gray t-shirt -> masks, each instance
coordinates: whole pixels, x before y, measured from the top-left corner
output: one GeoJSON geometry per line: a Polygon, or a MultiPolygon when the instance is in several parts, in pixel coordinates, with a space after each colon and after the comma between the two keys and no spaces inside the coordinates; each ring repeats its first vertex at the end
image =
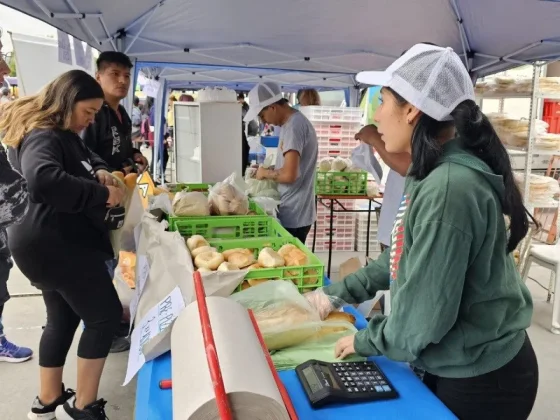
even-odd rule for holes
{"type": "Polygon", "coordinates": [[[318,144],[315,129],[307,118],[299,112],[295,112],[281,128],[275,168],[280,169],[284,164],[284,154],[291,150],[297,151],[300,156],[300,160],[298,176],[295,182],[291,184],[277,184],[281,197],[281,203],[279,208],[278,217],[282,225],[287,228],[296,228],[309,226],[315,222],[316,217],[314,193],[314,182],[318,153],[318,144]]]}

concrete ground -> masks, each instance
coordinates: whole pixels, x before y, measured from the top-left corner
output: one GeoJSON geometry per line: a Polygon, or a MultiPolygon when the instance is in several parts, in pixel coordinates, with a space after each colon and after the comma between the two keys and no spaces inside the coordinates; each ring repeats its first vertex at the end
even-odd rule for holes
{"type": "MultiPolygon", "coordinates": [[[[551,304],[546,303],[546,291],[536,282],[529,279],[528,284],[534,297],[535,307],[533,322],[529,332],[538,357],[540,368],[540,384],[537,402],[530,420],[560,420],[560,402],[558,391],[560,387],[560,337],[550,333],[551,313],[551,304]]],[[[44,305],[40,296],[29,296],[25,294],[37,292],[16,268],[12,273],[9,283],[9,288],[14,297],[6,304],[4,320],[7,336],[16,343],[30,347],[37,352],[45,316],[44,305]]],[[[25,419],[31,403],[38,390],[38,372],[37,357],[28,362],[20,365],[0,363],[0,420],[16,420],[25,419]]],[[[134,381],[126,387],[121,387],[125,374],[127,358],[127,353],[109,356],[101,385],[100,396],[108,400],[107,415],[112,420],[132,420],[134,416],[135,392],[136,385],[134,381]]],[[[78,332],[68,358],[65,380],[66,386],[75,387],[76,367],[76,347],[79,337],[78,332]]],[[[348,258],[361,254],[355,253],[340,252],[333,255],[333,279],[337,276],[336,270],[339,264],[348,258]]],[[[530,275],[542,285],[548,285],[549,273],[535,266],[530,275]]]]}

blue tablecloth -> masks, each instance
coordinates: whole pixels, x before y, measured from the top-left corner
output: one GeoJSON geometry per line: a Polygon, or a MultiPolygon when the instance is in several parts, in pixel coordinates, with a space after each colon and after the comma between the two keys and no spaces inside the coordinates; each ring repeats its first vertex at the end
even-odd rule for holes
{"type": "MultiPolygon", "coordinates": [[[[455,419],[454,415],[429,391],[406,364],[391,361],[384,357],[374,357],[370,359],[375,361],[391,382],[399,394],[397,399],[358,404],[330,406],[317,410],[312,409],[294,370],[279,372],[280,377],[287,389],[300,420],[360,420],[364,419],[405,420],[411,419],[418,420],[436,419],[440,420],[455,419]]],[[[135,413],[135,420],[172,420],[172,390],[159,390],[159,380],[171,379],[171,353],[169,352],[156,359],[145,364],[138,374],[135,413]]],[[[346,307],[345,311],[353,314],[356,318],[356,328],[363,329],[367,324],[363,316],[352,307],[346,307]]]]}

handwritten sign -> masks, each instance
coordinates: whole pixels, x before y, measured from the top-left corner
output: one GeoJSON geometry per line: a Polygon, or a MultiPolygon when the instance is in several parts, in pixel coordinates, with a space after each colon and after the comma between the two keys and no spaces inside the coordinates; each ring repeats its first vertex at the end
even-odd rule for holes
{"type": "Polygon", "coordinates": [[[71,65],[73,64],[71,46],[70,42],[69,35],[63,31],[57,30],[58,46],[58,62],[66,64],[71,65]]]}
{"type": "Polygon", "coordinates": [[[132,333],[130,350],[126,375],[123,386],[127,385],[146,362],[146,359],[143,352],[143,347],[160,333],[171,327],[174,321],[180,313],[186,307],[179,287],[175,287],[167,296],[149,311],[136,327],[132,333]]]}
{"type": "Polygon", "coordinates": [[[147,80],[147,83],[143,86],[142,90],[145,95],[149,97],[156,98],[157,98],[158,93],[160,88],[160,82],[155,80],[147,80]]]}

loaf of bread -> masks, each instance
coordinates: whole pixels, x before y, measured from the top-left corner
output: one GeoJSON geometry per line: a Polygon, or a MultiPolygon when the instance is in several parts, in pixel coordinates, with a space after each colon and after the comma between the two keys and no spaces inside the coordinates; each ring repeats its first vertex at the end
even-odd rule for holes
{"type": "Polygon", "coordinates": [[[199,235],[193,235],[187,239],[187,246],[190,252],[199,247],[205,246],[209,246],[209,244],[203,236],[199,235]]]}
{"type": "Polygon", "coordinates": [[[236,252],[229,255],[227,259],[228,262],[233,264],[240,268],[244,268],[249,266],[255,263],[255,258],[253,254],[251,253],[240,252],[236,252]]]}
{"type": "Polygon", "coordinates": [[[349,313],[336,311],[329,314],[327,318],[326,317],[325,322],[336,322],[345,321],[351,323],[349,324],[354,324],[356,320],[354,316],[350,314],[349,313]]]}
{"type": "Polygon", "coordinates": [[[229,261],[230,256],[233,254],[241,253],[253,256],[253,251],[249,249],[245,248],[233,248],[235,249],[226,250],[222,252],[223,255],[226,261],[229,261]]]}
{"type": "Polygon", "coordinates": [[[265,268],[273,268],[285,266],[285,260],[275,251],[272,248],[266,247],[260,251],[258,259],[258,263],[265,268]]]}
{"type": "Polygon", "coordinates": [[[202,253],[207,252],[215,252],[217,251],[216,248],[208,246],[205,245],[205,246],[198,247],[192,250],[191,253],[192,257],[195,258],[202,253]]]}

